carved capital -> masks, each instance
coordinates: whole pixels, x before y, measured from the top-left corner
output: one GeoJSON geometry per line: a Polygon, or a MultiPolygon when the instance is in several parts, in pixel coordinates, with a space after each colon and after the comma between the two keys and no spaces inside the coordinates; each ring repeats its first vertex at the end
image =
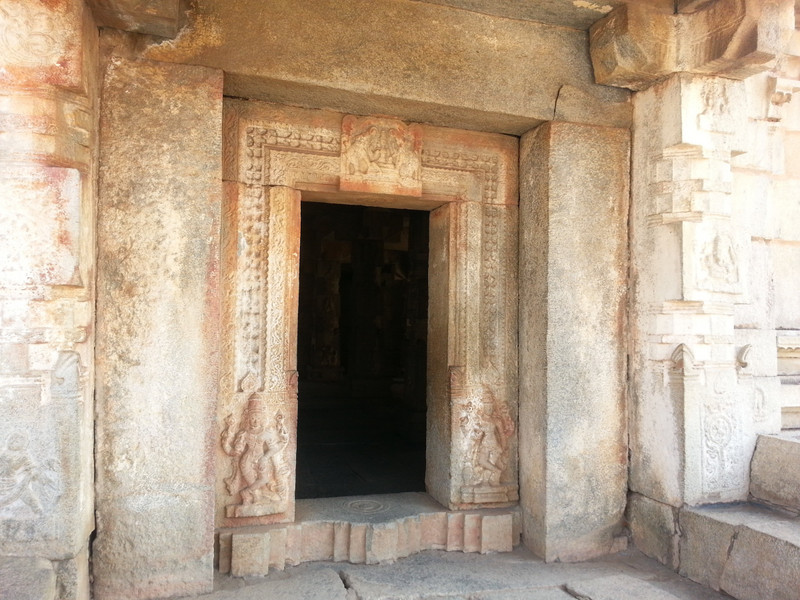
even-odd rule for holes
{"type": "Polygon", "coordinates": [[[623,5],[595,24],[590,31],[590,47],[596,82],[603,84],[639,90],[674,72],[706,73],[741,79],[774,68],[780,56],[788,50],[795,24],[794,0],[719,0],[715,2],[688,0],[678,4],[678,14],[667,14],[647,5],[623,5]]]}

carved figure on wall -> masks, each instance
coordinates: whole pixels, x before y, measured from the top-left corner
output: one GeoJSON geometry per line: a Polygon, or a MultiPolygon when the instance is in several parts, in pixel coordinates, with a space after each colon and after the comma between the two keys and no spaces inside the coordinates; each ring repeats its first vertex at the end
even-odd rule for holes
{"type": "Polygon", "coordinates": [[[290,440],[281,411],[276,414],[272,426],[269,425],[267,411],[263,401],[255,394],[251,394],[238,427],[235,427],[233,415],[228,415],[221,437],[223,451],[231,458],[232,471],[230,476],[224,479],[229,495],[241,494],[241,505],[254,507],[246,511],[247,515],[237,514],[231,516],[251,516],[271,514],[282,512],[286,507],[290,469],[284,459],[283,452],[290,440]]]}
{"type": "Polygon", "coordinates": [[[469,458],[463,469],[463,481],[466,486],[500,486],[503,475],[509,463],[510,455],[510,442],[515,430],[515,425],[506,405],[498,400],[493,392],[488,387],[484,387],[482,401],[469,403],[465,414],[461,420],[461,425],[470,446],[468,454],[469,458]]]}
{"type": "Polygon", "coordinates": [[[347,115],[342,122],[342,182],[345,190],[351,185],[358,186],[362,184],[384,184],[398,192],[416,194],[421,188],[421,151],[420,134],[417,127],[413,125],[409,126],[397,120],[372,117],[363,118],[347,115]]]}
{"type": "Polygon", "coordinates": [[[728,235],[722,234],[717,234],[711,242],[705,248],[703,263],[708,276],[713,281],[724,286],[736,284],[739,280],[736,255],[732,241],[728,235]]]}
{"type": "Polygon", "coordinates": [[[51,475],[52,468],[43,468],[37,465],[30,456],[28,449],[28,439],[25,433],[18,431],[10,434],[6,442],[6,446],[0,453],[0,508],[8,506],[19,500],[30,508],[36,516],[43,513],[42,492],[55,490],[55,484],[51,475]]]}

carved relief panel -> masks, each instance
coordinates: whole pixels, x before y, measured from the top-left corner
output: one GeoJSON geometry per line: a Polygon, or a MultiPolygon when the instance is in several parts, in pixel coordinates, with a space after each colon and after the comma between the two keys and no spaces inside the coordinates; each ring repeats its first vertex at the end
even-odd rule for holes
{"type": "Polygon", "coordinates": [[[251,102],[229,101],[226,106],[223,160],[227,194],[224,226],[225,341],[223,348],[223,393],[219,409],[218,525],[230,526],[293,520],[296,434],[296,324],[300,198],[398,208],[435,209],[443,226],[431,227],[431,251],[443,254],[429,263],[431,281],[437,283],[429,301],[430,309],[428,365],[428,490],[440,502],[453,508],[507,504],[517,501],[517,325],[517,140],[505,136],[450,130],[375,117],[359,117],[251,102]]]}

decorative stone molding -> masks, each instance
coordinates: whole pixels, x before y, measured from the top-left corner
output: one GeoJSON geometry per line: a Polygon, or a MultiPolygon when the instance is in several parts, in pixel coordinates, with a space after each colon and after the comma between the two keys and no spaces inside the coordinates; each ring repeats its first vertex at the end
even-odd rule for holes
{"type": "Polygon", "coordinates": [[[296,389],[286,383],[284,373],[295,371],[300,194],[308,199],[432,210],[431,253],[443,253],[444,263],[432,259],[431,270],[440,269],[444,293],[432,299],[444,330],[435,332],[436,341],[429,350],[429,414],[438,419],[428,447],[447,463],[445,479],[433,493],[440,502],[452,508],[509,504],[517,499],[516,442],[517,383],[516,332],[516,261],[517,157],[516,140],[503,136],[443,129],[379,117],[361,117],[231,100],[225,104],[223,162],[227,193],[223,231],[224,326],[222,394],[218,414],[221,422],[230,416],[225,434],[221,433],[219,462],[227,476],[244,454],[236,454],[235,437],[248,435],[232,416],[245,413],[248,403],[260,397],[283,415],[288,438],[282,451],[290,468],[289,482],[277,486],[288,491],[288,503],[275,503],[267,510],[244,508],[249,502],[241,481],[231,487],[218,480],[218,503],[240,502],[218,516],[218,525],[265,524],[293,520],[296,389]],[[256,383],[249,395],[241,384],[246,376],[256,383]],[[448,361],[462,366],[448,369],[448,361]]]}
{"type": "Polygon", "coordinates": [[[785,52],[795,27],[795,9],[793,0],[719,0],[715,2],[684,2],[677,13],[665,12],[643,4],[634,3],[622,5],[593,25],[590,31],[590,47],[596,82],[640,91],[672,73],[679,72],[718,74],[740,79],[774,68],[779,56],[785,52]]]}

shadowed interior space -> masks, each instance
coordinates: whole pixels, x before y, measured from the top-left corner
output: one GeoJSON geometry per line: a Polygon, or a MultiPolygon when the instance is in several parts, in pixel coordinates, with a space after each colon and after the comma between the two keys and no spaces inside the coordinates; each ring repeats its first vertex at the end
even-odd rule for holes
{"type": "Polygon", "coordinates": [[[427,314],[428,300],[428,212],[305,202],[302,202],[298,334],[299,403],[296,498],[301,499],[384,493],[424,491],[425,459],[427,314]]]}

